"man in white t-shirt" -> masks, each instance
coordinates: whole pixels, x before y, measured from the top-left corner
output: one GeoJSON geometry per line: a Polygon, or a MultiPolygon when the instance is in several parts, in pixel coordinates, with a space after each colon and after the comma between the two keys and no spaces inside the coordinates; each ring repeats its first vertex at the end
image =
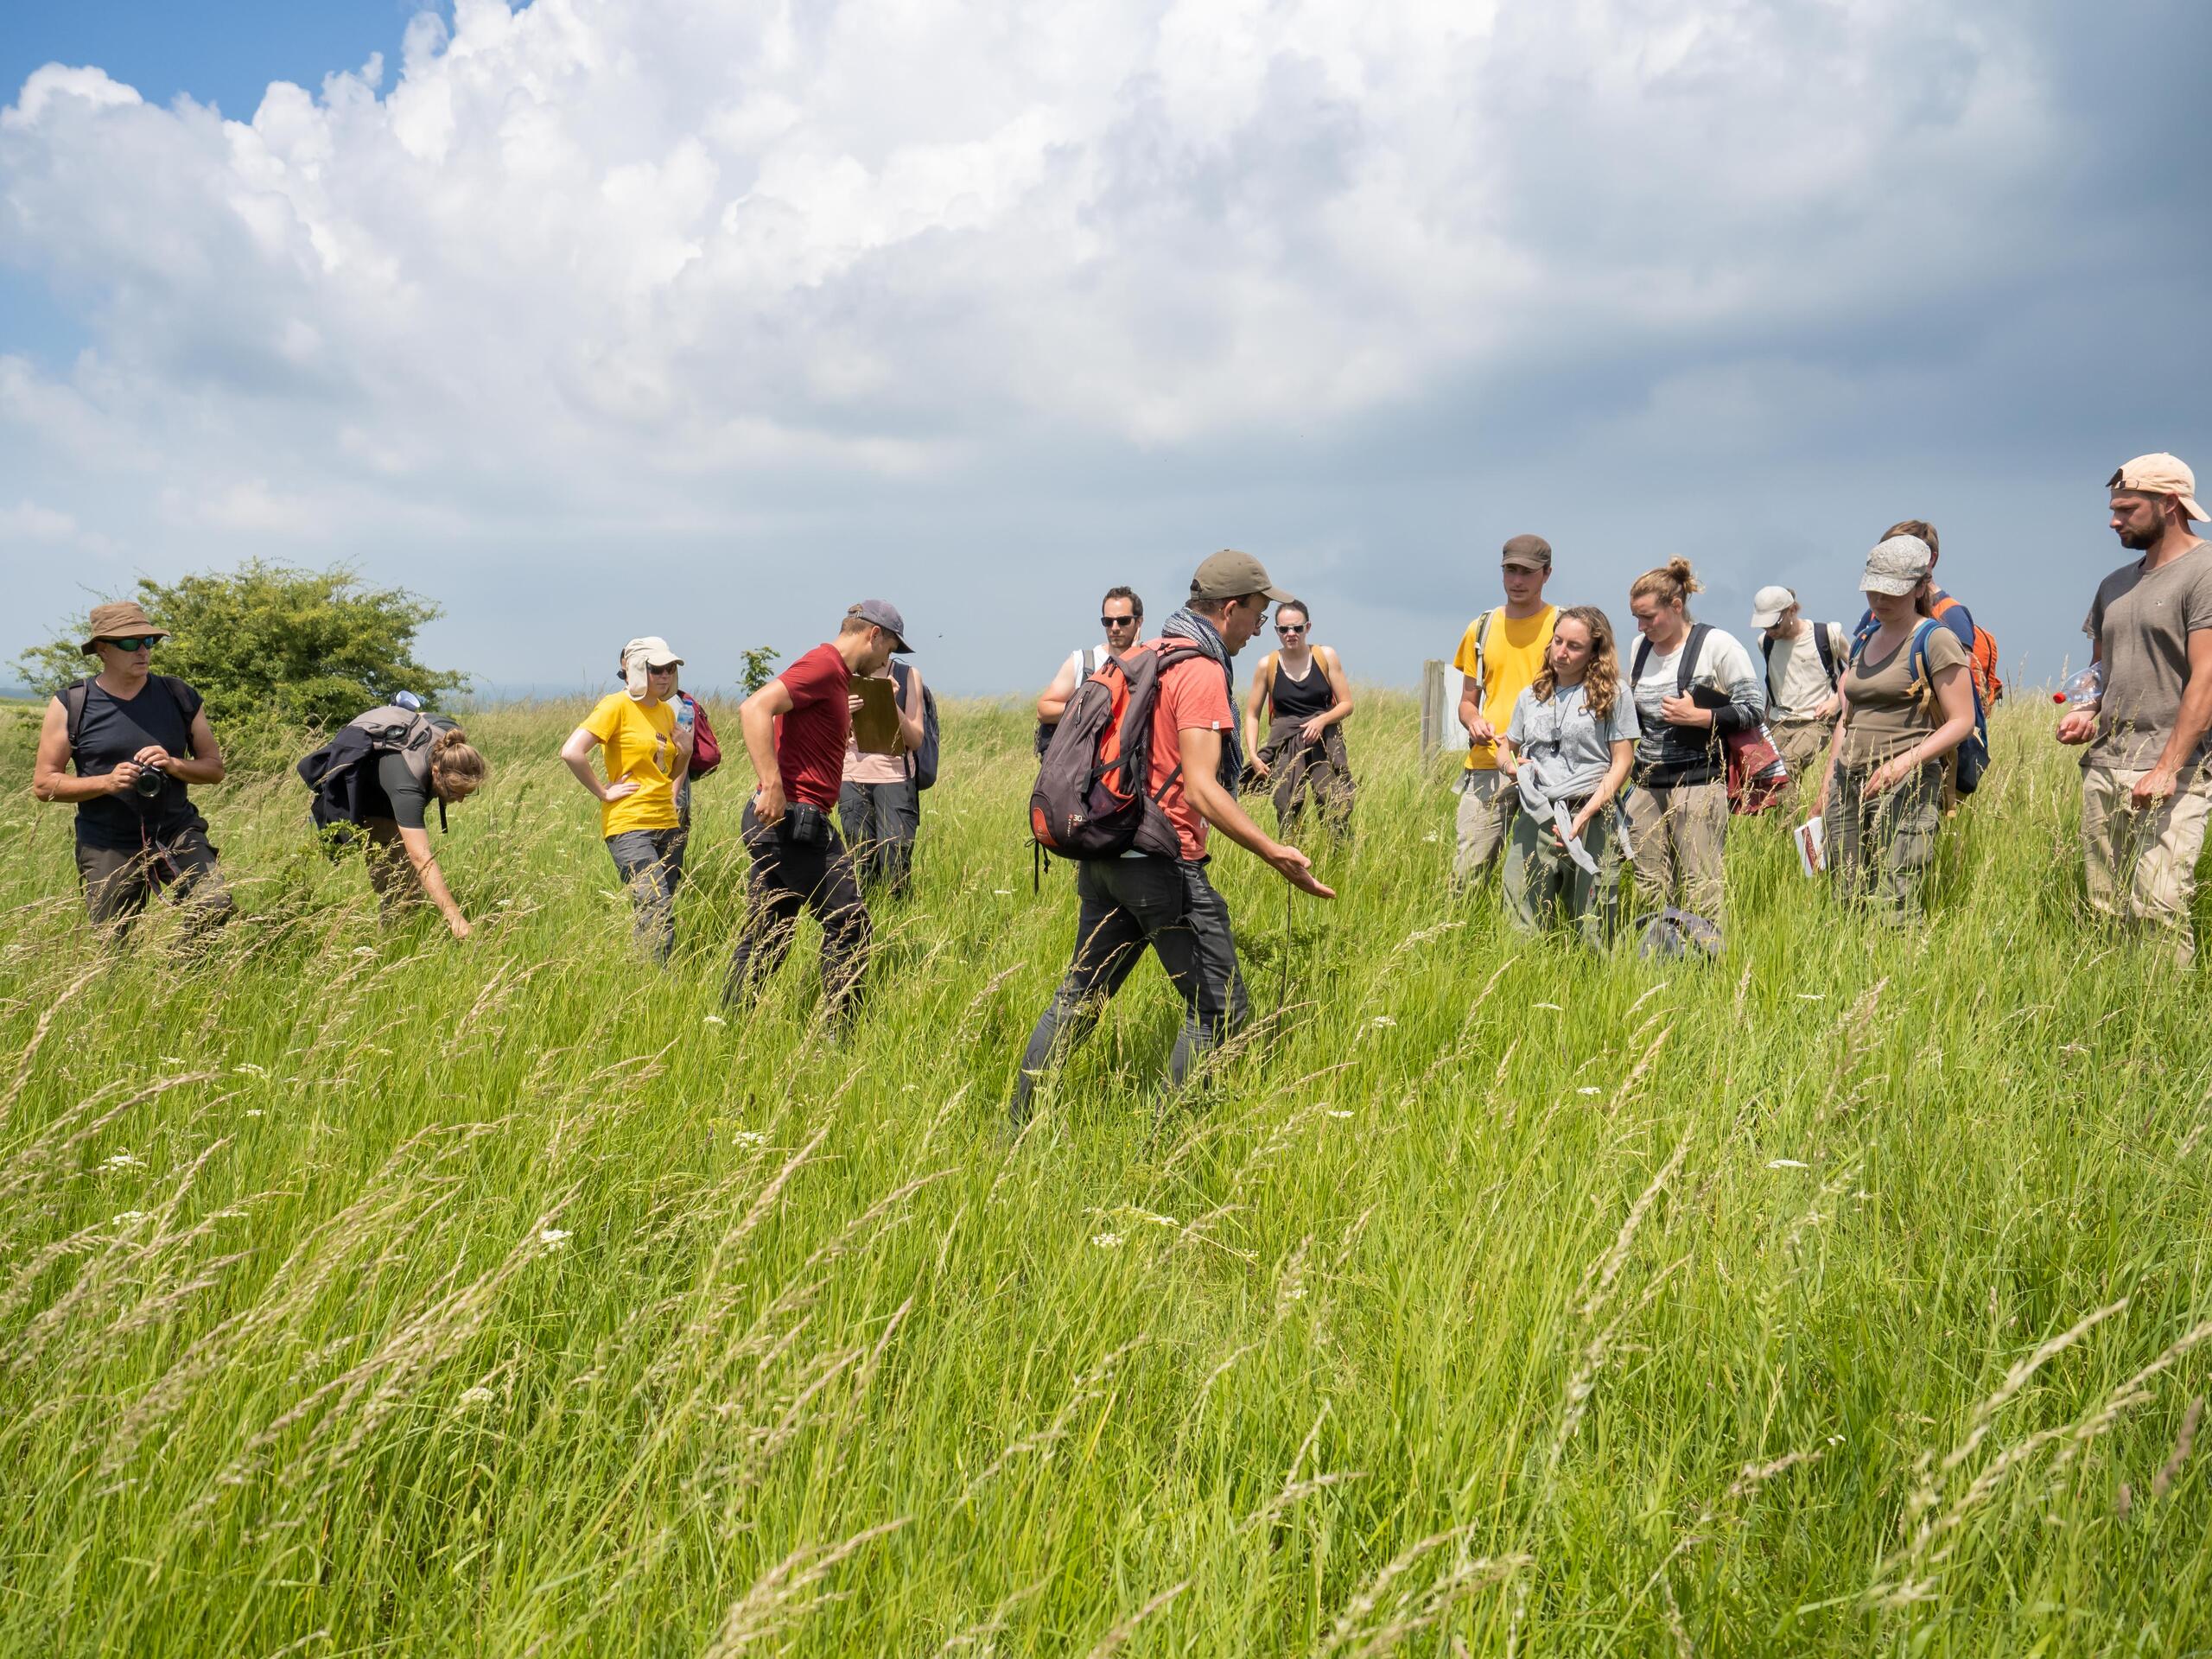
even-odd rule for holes
{"type": "Polygon", "coordinates": [[[1105,637],[1102,644],[1073,651],[1037,701],[1039,721],[1035,741],[1036,752],[1041,756],[1048,746],[1055,727],[1077,689],[1108,656],[1122,654],[1138,643],[1144,613],[1141,598],[1128,586],[1109,588],[1101,604],[1100,625],[1105,637]]]}
{"type": "Polygon", "coordinates": [[[1769,728],[1792,778],[1808,788],[1814,787],[1840,706],[1838,687],[1849,658],[1849,640],[1840,622],[1814,623],[1804,619],[1795,591],[1780,584],[1763,588],[1754,595],[1753,627],[1760,632],[1759,645],[1764,661],[1769,728]]]}

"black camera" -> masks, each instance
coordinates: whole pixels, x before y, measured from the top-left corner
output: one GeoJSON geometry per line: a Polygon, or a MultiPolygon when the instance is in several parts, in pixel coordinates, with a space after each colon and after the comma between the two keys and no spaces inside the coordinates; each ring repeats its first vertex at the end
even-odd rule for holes
{"type": "Polygon", "coordinates": [[[137,775],[132,780],[130,787],[141,799],[149,801],[159,798],[162,793],[166,781],[164,774],[159,767],[149,765],[142,765],[137,775]]]}
{"type": "Polygon", "coordinates": [[[788,802],[782,823],[783,838],[791,845],[810,846],[825,844],[830,836],[830,830],[829,816],[823,809],[805,801],[792,800],[788,802]]]}

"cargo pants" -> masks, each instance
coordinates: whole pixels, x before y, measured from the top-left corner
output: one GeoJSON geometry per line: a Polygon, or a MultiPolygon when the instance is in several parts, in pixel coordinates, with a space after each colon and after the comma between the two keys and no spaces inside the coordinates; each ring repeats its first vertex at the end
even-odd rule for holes
{"type": "Polygon", "coordinates": [[[2083,770],[2081,829],[2088,903],[2101,916],[2121,924],[2144,926],[2163,936],[2177,967],[2193,966],[2194,944],[2191,920],[2196,868],[2212,805],[2212,781],[2201,771],[2152,811],[2139,812],[2132,804],[2131,790],[2145,772],[2092,766],[2083,770]]]}

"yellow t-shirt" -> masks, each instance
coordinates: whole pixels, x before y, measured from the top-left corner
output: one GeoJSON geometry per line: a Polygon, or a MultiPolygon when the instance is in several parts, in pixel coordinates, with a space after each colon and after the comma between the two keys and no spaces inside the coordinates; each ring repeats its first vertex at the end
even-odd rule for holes
{"type": "MultiPolygon", "coordinates": [[[[1537,616],[1516,620],[1506,616],[1503,605],[1476,618],[1466,629],[1452,663],[1455,669],[1471,678],[1478,671],[1478,639],[1482,639],[1480,709],[1498,733],[1507,730],[1515,702],[1541,671],[1558,613],[1556,607],[1547,605],[1537,616]],[[1484,632],[1484,615],[1490,618],[1486,638],[1484,632]]],[[[1494,745],[1471,746],[1465,763],[1466,770],[1495,770],[1497,765],[1494,745]]]]}
{"type": "Polygon", "coordinates": [[[624,693],[612,693],[602,698],[582,725],[602,742],[605,774],[609,783],[632,780],[639,785],[634,793],[601,805],[603,838],[628,831],[676,829],[680,822],[675,801],[672,775],[677,766],[676,718],[672,708],[665,702],[649,709],[624,693]]]}

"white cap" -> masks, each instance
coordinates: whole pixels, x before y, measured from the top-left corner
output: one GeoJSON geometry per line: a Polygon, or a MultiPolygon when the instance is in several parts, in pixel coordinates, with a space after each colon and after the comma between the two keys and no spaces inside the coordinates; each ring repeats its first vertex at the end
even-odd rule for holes
{"type": "Polygon", "coordinates": [[[1751,626],[1759,629],[1770,628],[1777,625],[1784,612],[1798,602],[1793,589],[1779,585],[1770,585],[1762,588],[1755,594],[1751,626]]]}

